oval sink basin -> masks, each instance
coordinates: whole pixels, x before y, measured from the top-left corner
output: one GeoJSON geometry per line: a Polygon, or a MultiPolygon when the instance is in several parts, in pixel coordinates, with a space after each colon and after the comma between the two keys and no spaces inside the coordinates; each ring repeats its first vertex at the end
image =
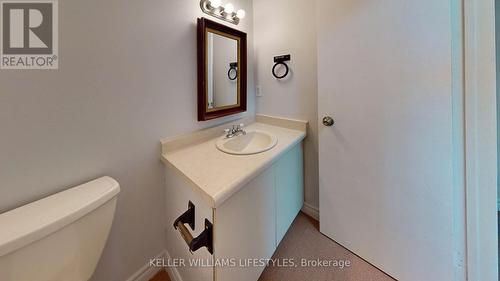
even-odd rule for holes
{"type": "Polygon", "coordinates": [[[250,131],[245,135],[241,135],[231,138],[226,138],[225,136],[217,140],[216,145],[218,149],[224,152],[229,154],[240,155],[247,155],[261,153],[269,150],[276,146],[278,141],[277,137],[269,133],[261,131],[250,131]]]}

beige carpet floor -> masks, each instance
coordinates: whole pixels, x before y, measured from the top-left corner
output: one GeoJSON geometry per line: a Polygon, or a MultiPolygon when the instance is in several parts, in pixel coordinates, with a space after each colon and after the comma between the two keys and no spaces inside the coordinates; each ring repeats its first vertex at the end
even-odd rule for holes
{"type": "Polygon", "coordinates": [[[335,267],[326,267],[321,268],[315,267],[284,267],[268,266],[259,279],[259,281],[384,281],[395,280],[378,269],[320,233],[318,222],[305,215],[300,213],[283,239],[273,257],[275,259],[293,259],[297,264],[302,258],[312,260],[318,259],[323,260],[349,260],[351,265],[342,269],[335,267]]]}

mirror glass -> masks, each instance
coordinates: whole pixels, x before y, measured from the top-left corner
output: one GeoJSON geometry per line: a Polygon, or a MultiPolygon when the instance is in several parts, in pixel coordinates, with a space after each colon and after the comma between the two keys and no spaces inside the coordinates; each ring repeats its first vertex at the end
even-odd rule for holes
{"type": "Polygon", "coordinates": [[[207,87],[206,91],[207,99],[207,112],[230,108],[239,106],[239,83],[240,79],[239,70],[239,38],[219,31],[207,28],[206,45],[206,60],[207,87]]]}
{"type": "Polygon", "coordinates": [[[205,121],[245,112],[247,107],[247,35],[243,32],[222,24],[203,18],[199,18],[197,28],[197,64],[198,96],[197,101],[198,121],[205,121]]]}

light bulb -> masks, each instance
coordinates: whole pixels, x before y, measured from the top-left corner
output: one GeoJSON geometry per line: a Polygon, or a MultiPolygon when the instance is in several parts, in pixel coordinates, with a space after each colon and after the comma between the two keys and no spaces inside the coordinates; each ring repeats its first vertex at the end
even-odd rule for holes
{"type": "Polygon", "coordinates": [[[227,3],[224,7],[224,12],[227,12],[225,13],[230,14],[234,12],[234,8],[233,4],[229,3],[227,3]]]}
{"type": "Polygon", "coordinates": [[[210,6],[216,9],[220,7],[222,3],[221,4],[221,0],[210,0],[209,2],[210,6]]]}
{"type": "Polygon", "coordinates": [[[241,9],[239,11],[238,9],[236,16],[240,19],[241,19],[245,18],[246,14],[245,10],[241,9]]]}

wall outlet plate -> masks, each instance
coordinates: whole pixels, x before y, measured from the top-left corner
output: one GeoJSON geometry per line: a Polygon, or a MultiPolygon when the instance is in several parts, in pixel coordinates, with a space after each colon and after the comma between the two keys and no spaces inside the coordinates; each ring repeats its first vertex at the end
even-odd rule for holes
{"type": "Polygon", "coordinates": [[[262,97],[263,95],[261,86],[256,86],[256,96],[258,97],[262,97]]]}

